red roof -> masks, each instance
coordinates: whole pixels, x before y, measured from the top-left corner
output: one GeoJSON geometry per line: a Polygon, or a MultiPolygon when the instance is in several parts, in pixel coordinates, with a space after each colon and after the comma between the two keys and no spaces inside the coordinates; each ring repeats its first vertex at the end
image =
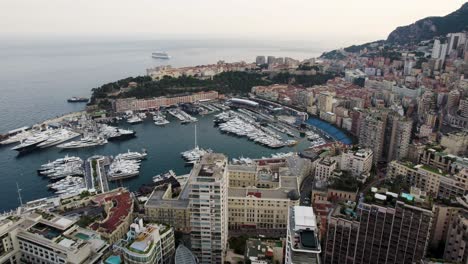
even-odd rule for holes
{"type": "Polygon", "coordinates": [[[112,202],[112,206],[108,213],[108,216],[104,222],[98,223],[96,222],[91,225],[91,228],[95,230],[102,229],[106,232],[111,233],[122,223],[123,219],[127,217],[130,212],[131,214],[133,200],[131,198],[130,193],[125,191],[126,192],[119,192],[114,195],[110,196],[105,196],[97,198],[95,201],[99,203],[106,202],[112,202]]]}

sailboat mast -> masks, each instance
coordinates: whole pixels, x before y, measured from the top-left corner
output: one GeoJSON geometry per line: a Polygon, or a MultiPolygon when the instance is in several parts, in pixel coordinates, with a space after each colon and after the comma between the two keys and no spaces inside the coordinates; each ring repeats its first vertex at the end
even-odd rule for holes
{"type": "Polygon", "coordinates": [[[195,148],[199,147],[197,145],[197,124],[195,124],[195,148]]]}

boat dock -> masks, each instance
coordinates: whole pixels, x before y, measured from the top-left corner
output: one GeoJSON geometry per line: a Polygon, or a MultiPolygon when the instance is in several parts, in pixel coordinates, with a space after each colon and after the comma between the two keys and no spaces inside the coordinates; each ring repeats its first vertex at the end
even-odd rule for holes
{"type": "Polygon", "coordinates": [[[99,192],[103,193],[109,191],[109,186],[106,168],[110,165],[111,161],[109,156],[94,156],[86,160],[85,165],[85,183],[87,189],[93,189],[99,192]]]}

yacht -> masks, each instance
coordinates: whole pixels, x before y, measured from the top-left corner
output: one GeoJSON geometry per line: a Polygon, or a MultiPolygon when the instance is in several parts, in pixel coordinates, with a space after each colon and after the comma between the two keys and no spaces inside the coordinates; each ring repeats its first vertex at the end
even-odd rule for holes
{"type": "Polygon", "coordinates": [[[139,175],[140,164],[140,160],[131,159],[127,159],[115,158],[109,167],[108,175],[109,177],[108,179],[112,181],[115,180],[125,179],[139,175]]]}
{"type": "Polygon", "coordinates": [[[197,143],[197,127],[195,123],[195,146],[193,149],[182,152],[181,155],[186,161],[187,166],[188,165],[192,165],[194,164],[201,159],[201,157],[207,153],[211,153],[212,151],[211,149],[207,149],[207,150],[204,149],[199,147],[197,143]]]}
{"type": "Polygon", "coordinates": [[[38,145],[39,148],[45,148],[57,145],[80,136],[80,134],[66,129],[59,129],[61,130],[57,131],[51,135],[48,139],[38,145]]]}
{"type": "Polygon", "coordinates": [[[29,137],[22,141],[21,144],[18,145],[12,148],[12,150],[15,150],[21,153],[26,152],[33,150],[41,143],[47,140],[48,138],[48,136],[44,134],[40,134],[29,137]]]}
{"type": "Polygon", "coordinates": [[[138,152],[130,152],[130,150],[129,149],[127,153],[123,153],[116,156],[116,159],[133,160],[139,160],[146,159],[147,153],[145,152],[140,153],[138,152]]]}
{"type": "Polygon", "coordinates": [[[89,100],[89,98],[81,97],[72,97],[66,100],[70,103],[86,102],[86,104],[89,100]]]}
{"type": "Polygon", "coordinates": [[[126,129],[118,128],[113,126],[105,125],[107,124],[103,124],[100,126],[100,130],[99,135],[104,138],[105,138],[109,141],[117,140],[121,140],[130,138],[135,137],[135,131],[126,129]]]}
{"type": "Polygon", "coordinates": [[[154,123],[159,126],[162,126],[170,123],[162,114],[158,114],[153,117],[153,119],[154,123]]]}
{"type": "Polygon", "coordinates": [[[65,149],[80,148],[90,147],[94,146],[107,144],[108,142],[107,140],[101,137],[84,137],[77,141],[73,141],[66,143],[61,144],[57,146],[57,147],[65,149]]]}
{"type": "Polygon", "coordinates": [[[170,59],[170,56],[165,52],[159,51],[161,52],[153,52],[152,54],[152,58],[159,59],[170,59]]]}
{"type": "Polygon", "coordinates": [[[143,121],[139,116],[135,115],[127,119],[127,122],[130,124],[135,124],[143,122],[143,121]]]}

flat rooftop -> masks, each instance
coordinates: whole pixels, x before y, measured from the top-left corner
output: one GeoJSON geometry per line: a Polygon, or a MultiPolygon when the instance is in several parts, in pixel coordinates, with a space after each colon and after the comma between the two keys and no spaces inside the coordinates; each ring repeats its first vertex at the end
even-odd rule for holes
{"type": "Polygon", "coordinates": [[[291,246],[292,251],[305,253],[312,254],[319,254],[321,251],[321,247],[318,238],[317,234],[318,230],[315,215],[313,211],[312,207],[302,206],[294,206],[289,209],[289,233],[291,237],[291,246]]]}
{"type": "Polygon", "coordinates": [[[289,191],[298,191],[298,186],[297,177],[284,177],[284,176],[280,178],[280,186],[277,188],[263,188],[249,187],[245,188],[231,187],[228,188],[228,197],[229,199],[237,197],[242,198],[251,195],[257,196],[258,198],[269,199],[289,199],[289,191]]]}

